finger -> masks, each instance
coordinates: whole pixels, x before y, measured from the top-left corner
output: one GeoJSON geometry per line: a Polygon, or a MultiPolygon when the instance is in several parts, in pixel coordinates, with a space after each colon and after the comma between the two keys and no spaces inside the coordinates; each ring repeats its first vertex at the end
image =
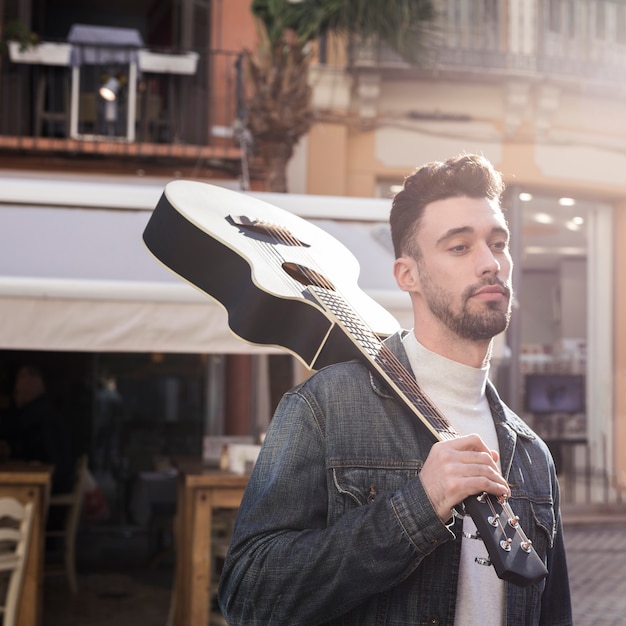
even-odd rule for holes
{"type": "Polygon", "coordinates": [[[491,454],[492,450],[488,447],[482,438],[477,434],[469,434],[435,444],[436,445],[442,444],[440,445],[457,450],[470,450],[478,452],[486,452],[491,454]]]}
{"type": "MultiPolygon", "coordinates": [[[[502,495],[510,490],[507,482],[501,473],[499,467],[483,463],[461,463],[458,467],[460,481],[474,482],[474,479],[486,481],[484,487],[478,485],[479,489],[487,491],[496,495],[502,495]]],[[[465,488],[470,488],[468,483],[465,488]]]]}
{"type": "Polygon", "coordinates": [[[503,476],[497,458],[497,452],[491,450],[489,453],[477,452],[469,452],[461,453],[458,459],[460,463],[458,470],[462,475],[468,478],[477,477],[484,477],[494,485],[485,490],[498,495],[509,494],[509,487],[507,481],[503,476]],[[495,492],[490,490],[493,489],[500,489],[504,491],[495,492]]]}
{"type": "Polygon", "coordinates": [[[451,508],[470,496],[485,492],[499,497],[509,493],[509,488],[492,456],[486,452],[463,451],[453,450],[448,446],[435,450],[435,454],[429,455],[420,474],[423,485],[435,509],[443,521],[449,518],[451,508]]]}
{"type": "Polygon", "coordinates": [[[479,435],[475,434],[471,434],[448,441],[439,443],[447,449],[452,449],[460,451],[473,451],[479,453],[484,453],[488,455],[491,461],[499,468],[499,455],[498,451],[491,449],[487,446],[479,435]]]}
{"type": "Polygon", "coordinates": [[[428,455],[427,462],[440,464],[446,466],[455,463],[470,463],[489,466],[499,472],[498,453],[484,445],[478,444],[482,440],[477,436],[468,440],[467,438],[458,445],[451,442],[440,442],[435,444],[428,455]]]}

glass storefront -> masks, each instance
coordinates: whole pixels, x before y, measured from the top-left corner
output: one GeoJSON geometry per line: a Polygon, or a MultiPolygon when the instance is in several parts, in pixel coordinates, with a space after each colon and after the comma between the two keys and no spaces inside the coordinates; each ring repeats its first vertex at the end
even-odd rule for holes
{"type": "MultiPolygon", "coordinates": [[[[603,498],[611,480],[612,456],[612,314],[613,308],[612,205],[594,199],[573,197],[564,192],[530,189],[509,185],[503,204],[512,233],[511,249],[515,264],[513,279],[516,293],[512,323],[505,337],[498,337],[494,345],[492,375],[504,400],[547,440],[552,450],[560,472],[567,487],[565,497],[577,501],[603,498]],[[600,480],[602,489],[596,489],[600,480]]],[[[380,181],[377,194],[389,198],[398,189],[389,181],[380,181]]]]}
{"type": "Polygon", "coordinates": [[[593,484],[600,480],[606,483],[609,479],[611,461],[608,443],[611,433],[610,393],[600,392],[612,386],[611,359],[612,306],[611,297],[611,228],[612,210],[609,205],[585,199],[513,188],[516,198],[508,197],[509,206],[520,213],[511,221],[518,226],[521,245],[518,251],[518,305],[520,310],[517,348],[519,369],[515,389],[517,408],[526,420],[549,444],[566,487],[565,497],[570,500],[593,499],[593,484]]]}
{"type": "Polygon", "coordinates": [[[589,222],[592,217],[592,205],[572,198],[547,196],[524,191],[519,193],[517,206],[521,207],[521,267],[518,294],[521,312],[519,357],[520,381],[518,408],[526,421],[546,440],[554,456],[558,472],[572,471],[571,457],[577,447],[587,447],[586,373],[587,367],[587,283],[588,279],[587,248],[589,222]]]}
{"type": "Polygon", "coordinates": [[[34,364],[42,370],[50,398],[62,417],[70,435],[73,456],[88,452],[90,468],[99,483],[106,489],[113,520],[126,519],[126,507],[133,481],[143,472],[162,470],[183,459],[201,459],[203,437],[210,417],[209,398],[210,392],[221,397],[222,389],[209,389],[209,364],[214,357],[192,354],[41,352],[34,351],[0,351],[0,418],[4,424],[13,417],[12,393],[16,369],[23,364],[34,364]]]}

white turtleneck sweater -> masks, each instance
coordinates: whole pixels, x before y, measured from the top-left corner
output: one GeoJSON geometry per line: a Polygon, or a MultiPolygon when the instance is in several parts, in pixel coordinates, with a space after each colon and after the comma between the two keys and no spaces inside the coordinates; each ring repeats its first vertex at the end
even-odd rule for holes
{"type": "MultiPolygon", "coordinates": [[[[485,391],[490,367],[475,368],[450,360],[427,349],[418,342],[412,331],[405,336],[403,343],[420,388],[461,435],[477,433],[489,448],[499,451],[495,428],[485,391]]],[[[475,559],[487,559],[488,555],[482,540],[475,538],[476,528],[470,516],[463,518],[463,533],[458,587],[455,626],[502,626],[504,622],[504,583],[497,576],[493,567],[480,564],[475,559]]]]}

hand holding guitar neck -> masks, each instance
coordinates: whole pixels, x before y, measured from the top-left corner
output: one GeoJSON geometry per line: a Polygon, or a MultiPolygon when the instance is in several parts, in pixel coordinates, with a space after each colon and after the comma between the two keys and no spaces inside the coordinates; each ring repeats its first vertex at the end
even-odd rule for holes
{"type": "Polygon", "coordinates": [[[489,449],[478,435],[468,435],[434,444],[420,474],[421,481],[430,500],[439,516],[444,522],[450,519],[451,510],[470,496],[484,492],[491,494],[497,497],[509,495],[509,487],[502,475],[497,464],[498,453],[489,449]]]}

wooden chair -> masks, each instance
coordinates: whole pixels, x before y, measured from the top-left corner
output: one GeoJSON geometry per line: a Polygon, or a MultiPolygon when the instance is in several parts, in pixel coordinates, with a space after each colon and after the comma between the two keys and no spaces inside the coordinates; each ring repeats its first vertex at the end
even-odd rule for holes
{"type": "Polygon", "coordinates": [[[49,501],[49,508],[62,507],[66,509],[64,528],[59,530],[51,529],[46,529],[46,537],[57,537],[63,539],[63,560],[61,566],[47,565],[45,575],[66,574],[70,589],[73,593],[77,593],[78,588],[76,575],[75,554],[76,537],[84,498],[84,490],[88,464],[88,455],[81,455],[76,462],[76,476],[72,492],[52,495],[49,501]]]}
{"type": "Polygon", "coordinates": [[[15,626],[17,610],[23,583],[25,564],[28,553],[32,521],[33,503],[23,504],[11,497],[2,497],[0,501],[0,572],[6,575],[5,586],[5,593],[0,606],[0,612],[3,616],[2,622],[3,626],[15,626]]]}
{"type": "MultiPolygon", "coordinates": [[[[211,570],[209,574],[209,592],[211,606],[215,602],[217,594],[217,588],[221,571],[232,537],[233,528],[237,513],[236,508],[226,510],[216,510],[213,515],[212,542],[211,552],[212,556],[211,570]]],[[[172,589],[172,593],[166,626],[174,626],[176,615],[176,570],[172,589]]],[[[227,626],[227,623],[219,610],[210,609],[209,626],[227,626]]],[[[174,518],[175,538],[181,532],[179,528],[179,516],[174,518]]]]}
{"type": "Polygon", "coordinates": [[[46,96],[51,96],[55,92],[51,88],[56,80],[53,72],[58,68],[46,68],[42,67],[40,73],[38,81],[36,97],[36,110],[35,137],[43,136],[44,126],[45,122],[52,124],[58,123],[63,127],[62,136],[69,137],[70,107],[70,89],[69,74],[65,71],[58,79],[60,82],[60,98],[61,110],[46,109],[46,96]]]}

